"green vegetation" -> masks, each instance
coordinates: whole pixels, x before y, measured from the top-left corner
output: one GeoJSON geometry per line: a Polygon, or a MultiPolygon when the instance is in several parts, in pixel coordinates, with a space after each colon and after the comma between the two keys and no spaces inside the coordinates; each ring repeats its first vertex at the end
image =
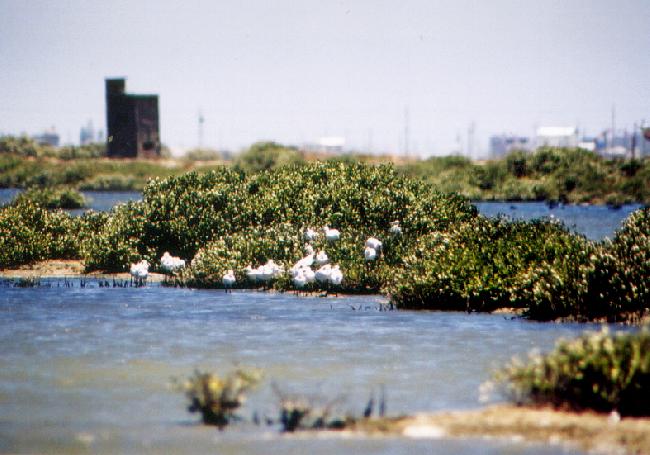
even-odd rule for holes
{"type": "Polygon", "coordinates": [[[556,222],[539,220],[528,222],[478,217],[473,220],[455,225],[446,233],[436,232],[420,237],[417,245],[404,260],[407,267],[396,270],[389,286],[388,291],[399,308],[418,309],[441,309],[461,311],[492,311],[498,308],[511,307],[526,308],[531,301],[519,295],[519,289],[531,270],[536,270],[540,264],[576,254],[590,244],[586,239],[570,232],[562,225],[556,222]]]}
{"type": "MultiPolygon", "coordinates": [[[[454,222],[474,217],[477,210],[465,200],[456,196],[444,196],[431,190],[426,185],[399,177],[390,166],[375,167],[337,163],[320,163],[268,171],[249,176],[227,168],[203,174],[191,173],[164,180],[154,180],[145,189],[142,202],[127,204],[117,208],[94,243],[94,247],[87,259],[87,267],[109,270],[124,270],[128,263],[142,257],[155,264],[164,251],[186,258],[194,258],[194,266],[183,274],[183,283],[195,286],[216,286],[227,269],[234,269],[239,281],[243,280],[245,267],[250,264],[257,265],[270,259],[283,264],[286,269],[303,256],[302,232],[306,227],[320,228],[325,225],[338,228],[347,234],[340,241],[326,246],[330,260],[346,270],[346,289],[377,292],[390,272],[390,267],[401,262],[400,248],[423,233],[439,229],[444,230],[454,222]],[[363,244],[370,235],[387,235],[392,220],[400,220],[409,227],[402,238],[395,240],[392,248],[387,248],[382,261],[367,266],[363,258],[363,244]]],[[[325,240],[321,238],[314,248],[325,248],[325,240]]]]}
{"type": "Polygon", "coordinates": [[[637,321],[647,313],[650,302],[650,208],[637,211],[630,216],[611,242],[595,243],[569,231],[561,225],[551,221],[511,222],[481,218],[454,226],[447,234],[434,233],[419,239],[419,245],[406,260],[408,266],[396,272],[388,290],[399,308],[424,309],[440,309],[489,311],[499,308],[523,308],[529,318],[539,320],[566,318],[577,320],[637,321]]]}
{"type": "MultiPolygon", "coordinates": [[[[403,175],[423,180],[444,193],[456,192],[472,200],[520,200],[605,203],[615,206],[634,201],[650,203],[650,159],[630,160],[607,160],[591,152],[580,149],[543,148],[531,153],[516,151],[499,160],[476,163],[459,156],[438,157],[397,165],[398,171],[403,175]]],[[[196,149],[189,152],[186,159],[173,161],[111,160],[105,159],[105,145],[99,144],[77,147],[68,146],[56,148],[40,145],[26,137],[9,137],[0,137],[0,187],[18,187],[64,185],[74,185],[83,190],[142,190],[149,179],[176,176],[191,170],[206,172],[215,168],[209,163],[222,158],[217,151],[206,149],[196,149]]],[[[317,157],[308,155],[295,148],[272,142],[259,142],[236,156],[233,162],[234,170],[252,173],[292,165],[301,165],[317,157]]],[[[383,161],[388,158],[356,154],[329,157],[331,161],[350,163],[383,161]]]]}
{"type": "Polygon", "coordinates": [[[83,194],[72,188],[62,187],[49,187],[47,188],[32,188],[18,195],[13,204],[19,204],[25,201],[31,201],[45,208],[52,209],[74,209],[83,208],[87,205],[83,194]]]}
{"type": "Polygon", "coordinates": [[[609,203],[615,205],[634,201],[650,203],[650,159],[630,161],[605,159],[591,152],[579,149],[542,148],[533,153],[513,152],[503,159],[474,164],[465,157],[437,157],[404,165],[399,168],[404,175],[421,178],[443,192],[457,192],[473,200],[549,200],[578,203],[583,202],[609,203]]]}
{"type": "Polygon", "coordinates": [[[176,387],[185,394],[190,402],[188,409],[192,413],[197,412],[201,414],[203,423],[207,425],[213,425],[223,428],[233,421],[238,419],[236,412],[246,400],[246,394],[257,386],[261,379],[261,372],[255,369],[245,368],[239,368],[222,378],[213,373],[202,373],[196,369],[193,376],[181,383],[177,383],[176,387]]]}
{"type": "Polygon", "coordinates": [[[261,142],[252,145],[248,150],[239,155],[234,164],[236,169],[252,173],[276,168],[289,165],[296,165],[304,163],[304,159],[300,152],[294,147],[288,147],[272,142],[261,142]]]}
{"type": "Polygon", "coordinates": [[[600,412],[616,411],[624,416],[650,416],[650,332],[647,327],[637,332],[612,335],[606,330],[585,334],[573,341],[561,340],[549,355],[532,354],[526,363],[516,360],[496,375],[497,381],[503,385],[506,395],[517,403],[549,404],[558,407],[576,410],[591,409],[600,412]]]}
{"type": "Polygon", "coordinates": [[[97,143],[81,146],[71,146],[55,147],[48,145],[39,144],[34,140],[25,136],[18,137],[8,136],[0,136],[0,155],[11,155],[20,157],[43,158],[54,158],[67,161],[70,160],[96,158],[105,156],[105,144],[97,143]]]}
{"type": "Polygon", "coordinates": [[[0,208],[0,267],[9,267],[46,259],[71,259],[83,257],[92,235],[97,232],[109,216],[104,213],[97,213],[90,211],[79,217],[73,217],[60,210],[53,211],[46,209],[30,200],[26,200],[19,203],[0,208]]]}
{"type": "Polygon", "coordinates": [[[221,154],[217,150],[206,148],[197,148],[191,150],[187,152],[185,158],[191,161],[216,161],[222,159],[221,154]]]}
{"type": "Polygon", "coordinates": [[[647,312],[650,299],[650,208],[640,210],[631,215],[612,241],[592,242],[553,221],[512,222],[481,217],[467,199],[454,194],[443,195],[422,182],[402,177],[392,166],[373,166],[332,161],[277,168],[252,174],[224,167],[201,174],[196,172],[152,181],[145,188],[142,201],[119,205],[107,214],[88,214],[76,219],[61,212],[51,212],[31,199],[0,209],[0,266],[5,267],[48,258],[83,258],[87,270],[126,271],[130,264],[145,259],[156,268],[165,250],[186,260],[189,266],[170,279],[171,284],[196,287],[222,287],[222,276],[233,269],[238,288],[272,287],[279,290],[295,289],[288,269],[306,254],[303,233],[308,228],[336,227],[341,233],[340,241],[328,242],[322,234],[311,243],[315,251],[325,250],[331,264],[337,264],[343,272],[342,284],[309,283],[302,290],[388,294],[397,308],[490,311],[501,308],[520,308],[531,319],[545,320],[563,318],[582,320],[638,321],[647,312]],[[285,270],[271,281],[250,281],[246,266],[258,267],[272,259],[285,270]],[[373,235],[384,243],[377,261],[364,260],[364,242],[373,235]],[[390,234],[392,221],[400,222],[402,235],[390,234]]]}

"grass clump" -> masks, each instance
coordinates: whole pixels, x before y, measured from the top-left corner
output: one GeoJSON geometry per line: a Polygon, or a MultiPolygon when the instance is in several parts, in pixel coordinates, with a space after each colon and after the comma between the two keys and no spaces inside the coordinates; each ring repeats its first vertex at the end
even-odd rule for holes
{"type": "Polygon", "coordinates": [[[204,424],[223,428],[238,418],[236,412],[244,403],[246,399],[246,394],[258,385],[262,376],[259,370],[248,368],[239,368],[223,377],[210,373],[203,373],[196,369],[193,376],[181,383],[176,384],[177,388],[185,394],[189,401],[188,411],[192,413],[196,412],[200,413],[204,424]]]}
{"type": "Polygon", "coordinates": [[[527,362],[515,360],[495,376],[508,397],[518,403],[549,404],[556,407],[577,410],[589,409],[600,412],[616,411],[624,416],[650,416],[650,331],[646,327],[638,332],[611,334],[606,330],[587,333],[572,341],[560,340],[552,352],[546,355],[532,354],[527,362]]]}

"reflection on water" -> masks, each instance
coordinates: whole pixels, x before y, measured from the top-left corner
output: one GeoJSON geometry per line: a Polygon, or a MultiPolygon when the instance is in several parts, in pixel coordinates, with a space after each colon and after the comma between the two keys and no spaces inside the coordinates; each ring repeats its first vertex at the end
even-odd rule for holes
{"type": "Polygon", "coordinates": [[[274,380],[287,392],[342,398],[343,409],[360,414],[372,390],[386,384],[389,415],[425,411],[478,407],[478,387],[495,367],[532,348],[549,349],[558,337],[578,335],[586,326],[567,324],[544,324],[508,319],[501,315],[424,312],[377,312],[379,296],[330,299],[297,297],[293,295],[251,292],[202,291],[156,287],[126,288],[59,288],[54,280],[51,287],[23,289],[0,287],[0,436],[0,452],[118,453],[146,451],[153,453],[414,453],[557,453],[558,447],[543,447],[505,442],[426,440],[324,436],[281,436],[276,429],[242,424],[221,432],[195,424],[197,418],[185,412],[184,396],[169,389],[170,377],[187,377],[195,367],[223,371],[238,363],[264,368],[267,379],[242,413],[249,418],[254,411],[275,417],[278,399],[268,385],[274,380]]]}

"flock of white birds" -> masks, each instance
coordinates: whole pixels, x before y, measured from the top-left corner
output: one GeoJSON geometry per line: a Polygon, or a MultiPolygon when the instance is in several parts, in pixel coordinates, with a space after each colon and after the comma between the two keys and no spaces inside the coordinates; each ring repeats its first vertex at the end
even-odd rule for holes
{"type": "MultiPolygon", "coordinates": [[[[303,234],[305,242],[305,256],[296,262],[289,270],[293,285],[300,290],[312,283],[317,282],[324,285],[339,286],[343,281],[343,273],[338,265],[331,265],[326,251],[321,250],[316,253],[310,243],[318,239],[319,233],[311,228],[307,228],[303,234]],[[318,267],[315,271],[312,267],[318,267]]],[[[278,278],[285,273],[283,266],[276,263],[271,259],[267,263],[256,268],[249,265],[244,269],[248,279],[253,282],[267,283],[278,278]]],[[[185,260],[165,252],[160,260],[161,268],[165,273],[173,273],[185,267],[185,260]]],[[[382,242],[373,236],[365,241],[364,255],[365,261],[373,261],[378,259],[382,252],[382,242]]],[[[145,259],[130,266],[130,273],[137,282],[141,283],[146,280],[150,264],[145,259]]],[[[326,226],[322,228],[325,239],[329,242],[337,242],[340,238],[340,231],[326,226]]],[[[236,278],[233,270],[229,270],[222,276],[222,283],[226,289],[232,288],[236,283],[236,278]]],[[[391,235],[398,236],[403,233],[398,221],[392,221],[389,230],[391,235]]]]}

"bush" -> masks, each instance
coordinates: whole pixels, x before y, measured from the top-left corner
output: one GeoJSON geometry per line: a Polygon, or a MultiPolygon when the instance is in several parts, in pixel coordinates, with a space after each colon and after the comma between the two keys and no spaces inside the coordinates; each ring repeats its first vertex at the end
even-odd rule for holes
{"type": "Polygon", "coordinates": [[[299,151],[293,147],[288,147],[272,142],[260,142],[252,145],[247,151],[241,153],[234,164],[237,169],[252,173],[290,165],[295,165],[304,163],[304,159],[299,151]]]}
{"type": "Polygon", "coordinates": [[[496,375],[497,381],[504,385],[504,391],[509,398],[518,403],[548,404],[558,407],[579,410],[589,409],[601,412],[617,411],[624,416],[650,416],[650,333],[646,327],[639,332],[611,335],[605,328],[600,332],[587,333],[572,341],[560,340],[553,351],[547,355],[532,354],[526,363],[516,360],[496,375]]]}
{"type": "Polygon", "coordinates": [[[406,266],[394,274],[388,290],[398,308],[421,309],[437,309],[467,311],[489,311],[504,307],[514,307],[525,308],[528,304],[527,298],[521,298],[519,289],[522,279],[544,261],[552,261],[569,253],[572,242],[582,238],[570,233],[562,224],[543,220],[509,222],[505,219],[490,219],[479,217],[473,220],[456,225],[446,233],[435,232],[419,238],[416,246],[405,259],[406,266]]]}
{"type": "MultiPolygon", "coordinates": [[[[201,248],[204,253],[219,258],[226,256],[241,257],[238,268],[245,267],[247,261],[259,260],[264,255],[259,250],[253,258],[248,252],[260,247],[261,235],[270,240],[291,234],[288,247],[292,255],[300,251],[302,243],[301,230],[307,227],[319,228],[325,225],[339,229],[360,243],[354,246],[363,253],[363,240],[372,235],[386,235],[391,221],[400,220],[405,228],[405,237],[414,239],[423,233],[445,229],[457,221],[475,217],[476,209],[460,196],[445,196],[431,191],[428,186],[399,177],[390,166],[347,165],[340,163],[319,163],[296,167],[287,167],[250,176],[225,168],[203,174],[191,173],[163,180],[154,180],[145,188],[142,202],[129,204],[116,209],[97,243],[100,247],[91,252],[87,262],[90,267],[122,271],[127,264],[124,259],[138,254],[154,263],[165,250],[184,258],[192,258],[201,248]]],[[[216,270],[206,269],[204,276],[215,275],[216,270]]],[[[339,248],[354,248],[343,240],[339,248]]]]}
{"type": "Polygon", "coordinates": [[[626,221],[613,240],[597,244],[576,239],[569,245],[568,254],[559,255],[540,262],[523,277],[517,295],[520,300],[529,302],[527,312],[530,318],[544,320],[566,317],[579,320],[605,319],[609,321],[637,320],[647,311],[650,304],[650,285],[647,280],[650,275],[650,233],[649,208],[635,211],[626,221]]]}
{"type": "Polygon", "coordinates": [[[186,159],[193,161],[213,161],[222,159],[221,154],[217,150],[205,148],[197,148],[188,151],[186,155],[186,159]]]}
{"type": "Polygon", "coordinates": [[[261,372],[255,369],[239,368],[222,378],[216,374],[208,373],[202,373],[196,370],[193,376],[181,383],[177,383],[177,389],[184,392],[190,403],[188,407],[189,412],[197,412],[201,414],[203,423],[207,425],[214,425],[222,428],[238,418],[236,412],[246,400],[246,393],[255,388],[261,379],[261,372]]]}
{"type": "Polygon", "coordinates": [[[25,201],[29,200],[45,208],[52,209],[76,209],[85,207],[86,203],[85,196],[73,188],[59,187],[51,188],[32,188],[18,195],[14,203],[19,204],[25,201]]]}
{"type": "Polygon", "coordinates": [[[90,239],[106,222],[107,214],[89,212],[79,217],[72,217],[65,212],[48,210],[29,200],[0,208],[0,267],[5,267],[18,265],[46,259],[78,259],[84,256],[90,239]]]}

